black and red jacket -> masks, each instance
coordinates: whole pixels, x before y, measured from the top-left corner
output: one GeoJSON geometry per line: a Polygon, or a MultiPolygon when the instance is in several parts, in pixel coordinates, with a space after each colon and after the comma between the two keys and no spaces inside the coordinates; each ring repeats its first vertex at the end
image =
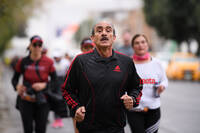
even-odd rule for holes
{"type": "Polygon", "coordinates": [[[133,62],[131,58],[127,56],[114,51],[112,56],[108,58],[104,58],[99,55],[96,49],[91,51],[77,56],[72,63],[68,71],[65,82],[63,88],[63,96],[74,115],[76,110],[81,106],[85,106],[86,110],[86,115],[84,121],[76,124],[80,131],[81,129],[92,130],[96,130],[113,128],[122,128],[126,125],[125,108],[121,99],[119,98],[127,92],[129,96],[131,96],[138,102],[133,105],[138,106],[141,94],[142,86],[140,86],[140,78],[137,73],[133,62]]]}
{"type": "Polygon", "coordinates": [[[14,75],[12,79],[12,84],[16,91],[16,85],[18,84],[19,78],[22,73],[23,76],[23,83],[26,82],[27,82],[32,85],[34,83],[40,82],[44,82],[48,83],[49,77],[50,76],[52,81],[55,81],[56,83],[57,78],[55,69],[53,65],[53,60],[44,55],[42,55],[42,57],[37,61],[35,61],[31,60],[30,56],[25,57],[19,60],[16,65],[15,67],[15,71],[14,75]],[[38,72],[40,76],[38,76],[37,72],[38,72]]]}

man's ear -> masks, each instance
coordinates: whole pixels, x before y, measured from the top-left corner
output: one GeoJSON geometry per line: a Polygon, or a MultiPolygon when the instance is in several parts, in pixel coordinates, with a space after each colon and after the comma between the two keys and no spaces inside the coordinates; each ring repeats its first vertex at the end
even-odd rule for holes
{"type": "Polygon", "coordinates": [[[91,35],[90,38],[92,41],[93,43],[94,41],[94,37],[95,36],[91,35]]]}

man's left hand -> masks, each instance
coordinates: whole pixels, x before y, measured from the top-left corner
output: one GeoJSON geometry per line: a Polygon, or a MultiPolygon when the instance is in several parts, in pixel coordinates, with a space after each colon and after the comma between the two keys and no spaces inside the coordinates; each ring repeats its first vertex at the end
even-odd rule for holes
{"type": "Polygon", "coordinates": [[[129,110],[133,108],[133,103],[134,105],[133,101],[132,97],[131,97],[126,94],[124,95],[119,99],[122,99],[125,107],[128,111],[129,110]]]}

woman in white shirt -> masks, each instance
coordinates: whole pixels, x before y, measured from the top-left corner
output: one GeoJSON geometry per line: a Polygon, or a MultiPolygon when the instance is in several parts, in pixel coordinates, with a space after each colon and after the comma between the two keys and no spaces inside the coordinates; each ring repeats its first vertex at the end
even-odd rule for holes
{"type": "Polygon", "coordinates": [[[133,109],[127,113],[128,121],[129,124],[131,128],[132,133],[157,133],[158,131],[160,120],[161,115],[160,114],[160,96],[161,94],[165,89],[168,85],[168,81],[164,70],[161,65],[157,59],[151,57],[148,51],[149,49],[148,41],[146,36],[142,34],[136,34],[132,39],[131,43],[132,47],[135,52],[133,56],[133,60],[135,64],[138,75],[142,78],[140,82],[142,86],[143,85],[142,95],[139,106],[133,109]]]}

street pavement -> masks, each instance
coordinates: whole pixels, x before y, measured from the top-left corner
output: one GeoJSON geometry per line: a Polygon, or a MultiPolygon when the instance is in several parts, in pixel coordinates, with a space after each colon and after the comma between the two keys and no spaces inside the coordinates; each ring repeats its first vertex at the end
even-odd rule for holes
{"type": "MultiPolygon", "coordinates": [[[[200,117],[199,112],[200,114],[200,96],[199,98],[200,90],[200,82],[180,81],[170,81],[169,86],[166,90],[161,96],[162,105],[161,108],[161,121],[159,133],[200,133],[199,123],[200,117]]],[[[15,108],[16,93],[11,86],[10,81],[12,75],[12,71],[8,68],[4,68],[0,81],[0,133],[23,133],[22,128],[21,119],[19,113],[15,108]]],[[[74,133],[73,124],[71,118],[63,119],[64,124],[64,128],[54,129],[50,126],[53,121],[53,115],[50,111],[49,119],[49,123],[47,127],[47,133],[74,133]]],[[[125,129],[125,133],[131,133],[128,124],[125,129]]]]}
{"type": "Polygon", "coordinates": [[[161,133],[200,133],[200,127],[199,129],[200,121],[200,114],[199,116],[200,110],[200,82],[180,81],[171,81],[170,80],[168,89],[163,93],[161,101],[162,101],[162,116],[160,132],[161,133]]]}

